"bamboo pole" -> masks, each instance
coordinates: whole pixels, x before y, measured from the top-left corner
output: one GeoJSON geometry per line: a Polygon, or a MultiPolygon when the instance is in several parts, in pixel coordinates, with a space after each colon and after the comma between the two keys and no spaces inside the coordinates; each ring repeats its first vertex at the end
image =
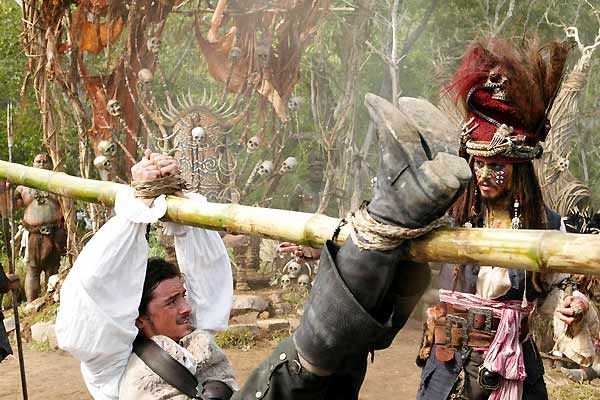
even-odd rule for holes
{"type": "MultiPolygon", "coordinates": [[[[600,275],[600,236],[561,233],[556,231],[449,228],[442,228],[406,244],[405,258],[420,262],[442,262],[460,264],[475,264],[524,269],[540,272],[551,271],[600,275]]],[[[341,220],[320,214],[314,214],[230,204],[210,203],[202,205],[190,200],[168,195],[167,200],[168,209],[165,219],[175,222],[209,229],[248,234],[320,247],[331,237],[341,220]]],[[[90,180],[7,162],[0,160],[0,179],[5,179],[14,184],[22,185],[89,202],[101,203],[113,207],[116,193],[126,185],[109,182],[90,180]]],[[[341,228],[338,241],[341,245],[350,232],[347,225],[341,228]]]]}

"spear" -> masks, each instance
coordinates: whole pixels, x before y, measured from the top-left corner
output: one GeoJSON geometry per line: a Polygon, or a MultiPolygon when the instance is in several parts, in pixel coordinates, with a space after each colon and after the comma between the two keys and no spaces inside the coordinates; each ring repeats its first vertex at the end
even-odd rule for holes
{"type": "MultiPolygon", "coordinates": [[[[18,308],[18,296],[15,290],[11,291],[12,297],[13,315],[15,323],[15,329],[19,362],[22,390],[22,395],[24,400],[28,399],[26,380],[26,376],[23,351],[18,308]]],[[[14,238],[15,231],[14,220],[14,186],[12,186],[8,192],[8,201],[10,204],[10,222],[11,232],[9,237],[4,233],[7,248],[9,267],[9,273],[15,274],[15,261],[14,238]]],[[[12,150],[14,142],[12,128],[12,104],[10,101],[7,106],[7,132],[8,150],[9,162],[12,162],[12,150]]]]}
{"type": "MultiPolygon", "coordinates": [[[[600,275],[600,236],[573,234],[544,230],[517,230],[461,228],[442,228],[405,244],[404,258],[419,262],[443,262],[457,264],[475,264],[524,269],[539,272],[562,272],[600,275]]],[[[168,195],[166,220],[213,230],[224,230],[282,240],[319,247],[334,234],[340,223],[339,219],[324,215],[230,204],[210,203],[202,205],[190,200],[168,195]]],[[[125,185],[109,182],[85,179],[41,169],[0,161],[0,178],[18,184],[88,202],[101,203],[112,208],[118,191],[123,189],[125,185]]],[[[342,227],[337,239],[340,244],[347,238],[350,229],[347,225],[342,227]]]]}

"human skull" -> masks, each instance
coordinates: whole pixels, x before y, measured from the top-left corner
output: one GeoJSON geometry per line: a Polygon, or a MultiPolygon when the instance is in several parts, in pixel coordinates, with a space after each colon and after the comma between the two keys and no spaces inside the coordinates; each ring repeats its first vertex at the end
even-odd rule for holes
{"type": "Polygon", "coordinates": [[[151,70],[146,68],[143,68],[138,71],[138,77],[139,81],[143,84],[147,84],[151,82],[154,78],[153,74],[151,70]]]}
{"type": "Polygon", "coordinates": [[[106,170],[110,169],[111,165],[111,163],[109,159],[105,156],[100,155],[102,156],[98,156],[95,158],[93,163],[96,168],[100,170],[106,170]]]}
{"type": "Polygon", "coordinates": [[[119,101],[115,99],[112,99],[107,102],[107,109],[108,113],[112,116],[117,117],[121,115],[121,106],[119,101]]]}
{"type": "Polygon", "coordinates": [[[161,43],[159,38],[157,37],[152,37],[147,40],[147,47],[153,54],[157,54],[159,51],[161,43]]]}
{"type": "Polygon", "coordinates": [[[273,170],[273,164],[271,161],[265,160],[259,166],[257,172],[259,176],[270,175],[273,170]]]}
{"type": "Polygon", "coordinates": [[[192,129],[191,133],[192,137],[195,142],[199,142],[205,139],[206,137],[206,131],[203,127],[199,126],[197,126],[192,129]]]}
{"type": "Polygon", "coordinates": [[[302,104],[303,100],[300,96],[294,96],[289,99],[287,104],[288,108],[290,111],[295,112],[299,110],[299,109],[302,104]]]}
{"type": "Polygon", "coordinates": [[[247,151],[250,153],[256,151],[260,145],[260,139],[256,136],[252,136],[247,142],[247,151]]]}
{"type": "Polygon", "coordinates": [[[281,277],[280,282],[282,289],[284,289],[288,288],[291,284],[291,279],[289,275],[285,274],[281,277]]]}
{"type": "Polygon", "coordinates": [[[569,169],[569,159],[565,157],[566,158],[561,158],[563,157],[559,158],[556,164],[557,164],[557,167],[560,172],[563,172],[569,169]]]}
{"type": "Polygon", "coordinates": [[[287,265],[287,273],[290,277],[294,279],[298,277],[300,274],[302,267],[300,264],[293,260],[291,260],[287,265]]]}
{"type": "Polygon", "coordinates": [[[508,102],[508,96],[506,90],[506,83],[508,82],[508,78],[501,73],[498,68],[494,68],[489,72],[487,81],[484,83],[483,87],[492,94],[491,98],[504,102],[508,102]]]}
{"type": "Polygon", "coordinates": [[[238,47],[232,47],[229,52],[229,56],[230,60],[234,61],[234,62],[238,60],[241,56],[241,49],[238,47]]]}
{"type": "Polygon", "coordinates": [[[98,145],[98,149],[102,154],[108,158],[111,158],[115,156],[117,152],[117,148],[115,143],[106,140],[102,140],[98,145]]]}
{"type": "Polygon", "coordinates": [[[284,174],[291,171],[296,168],[297,164],[297,161],[295,157],[291,157],[286,158],[282,164],[280,170],[280,174],[284,174]]]}
{"type": "Polygon", "coordinates": [[[260,66],[264,67],[268,65],[270,51],[270,47],[266,45],[260,45],[256,47],[255,52],[256,52],[257,60],[260,66]]]}
{"type": "Polygon", "coordinates": [[[297,283],[299,287],[299,288],[307,290],[310,288],[310,279],[308,275],[307,274],[303,274],[298,277],[297,283]]]}

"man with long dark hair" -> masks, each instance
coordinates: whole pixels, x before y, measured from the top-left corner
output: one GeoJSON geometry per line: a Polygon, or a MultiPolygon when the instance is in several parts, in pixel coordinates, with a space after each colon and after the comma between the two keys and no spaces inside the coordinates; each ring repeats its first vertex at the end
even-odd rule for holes
{"type": "MultiPolygon", "coordinates": [[[[472,45],[465,54],[461,65],[452,78],[449,89],[467,111],[461,142],[461,153],[468,161],[474,177],[450,211],[457,226],[505,229],[559,229],[562,221],[558,215],[545,207],[541,190],[531,162],[543,153],[539,142],[545,140],[549,127],[546,116],[561,79],[568,51],[566,46],[555,42],[541,47],[535,42],[523,41],[519,47],[498,39],[487,39],[472,45]]],[[[536,347],[528,333],[528,317],[537,299],[547,291],[546,281],[539,274],[521,270],[468,265],[443,265],[440,276],[440,304],[428,311],[429,319],[418,361],[423,367],[422,379],[418,394],[418,399],[547,399],[541,359],[536,347]]],[[[569,316],[577,312],[576,302],[563,310],[569,316]]]]}

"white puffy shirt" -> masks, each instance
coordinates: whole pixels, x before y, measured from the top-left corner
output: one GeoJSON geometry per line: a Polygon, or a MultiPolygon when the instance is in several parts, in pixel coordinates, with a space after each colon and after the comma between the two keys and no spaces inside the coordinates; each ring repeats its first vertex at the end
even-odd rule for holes
{"type": "MultiPolygon", "coordinates": [[[[81,361],[81,371],[89,391],[96,400],[118,399],[119,383],[127,365],[132,349],[132,344],[138,332],[135,322],[142,293],[149,247],[145,237],[147,224],[157,222],[167,211],[165,196],[158,197],[150,208],[134,198],[132,189],[127,188],[117,194],[115,206],[116,215],[104,224],[82,250],[61,289],[60,302],[55,328],[59,346],[81,361]]],[[[175,236],[175,246],[179,268],[184,275],[187,299],[192,309],[192,322],[195,327],[210,331],[221,330],[227,327],[233,296],[232,270],[224,244],[217,232],[171,223],[167,223],[167,232],[175,236]]],[[[206,203],[206,198],[197,194],[187,194],[188,199],[206,203]]]]}

